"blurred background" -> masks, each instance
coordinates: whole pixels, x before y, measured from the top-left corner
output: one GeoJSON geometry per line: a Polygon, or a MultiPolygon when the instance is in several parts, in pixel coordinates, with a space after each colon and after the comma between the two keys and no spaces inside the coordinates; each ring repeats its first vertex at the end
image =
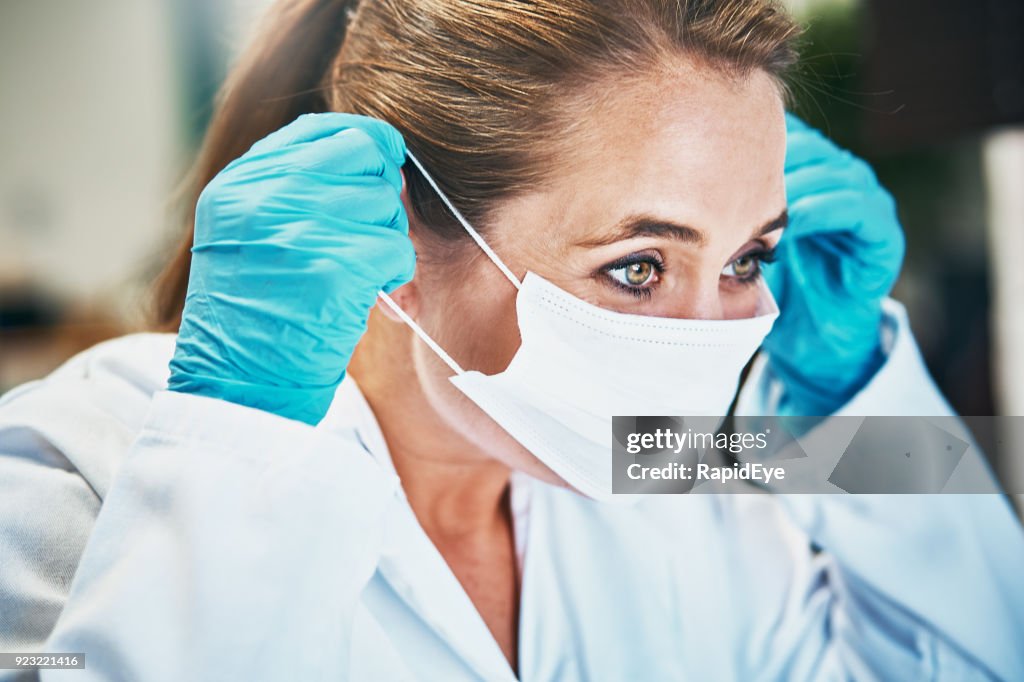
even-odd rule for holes
{"type": "MultiPolygon", "coordinates": [[[[95,0],[85,3],[51,0],[4,0],[0,7],[0,311],[0,392],[49,372],[70,355],[102,339],[145,327],[147,287],[178,236],[181,209],[175,195],[205,129],[214,95],[232,59],[267,0],[95,0]]],[[[908,305],[915,332],[933,376],[959,413],[971,415],[1024,415],[1024,269],[1017,264],[1024,255],[1024,0],[790,0],[791,9],[808,27],[801,66],[792,84],[796,111],[874,165],[881,180],[896,196],[908,238],[908,258],[895,295],[908,305]]],[[[1001,475],[1024,487],[1024,456],[996,463],[1001,475]]]]}

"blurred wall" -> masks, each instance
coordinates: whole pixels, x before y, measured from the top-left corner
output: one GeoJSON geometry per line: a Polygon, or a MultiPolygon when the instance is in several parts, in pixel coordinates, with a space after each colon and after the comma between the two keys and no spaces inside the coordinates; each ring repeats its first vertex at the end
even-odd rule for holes
{"type": "Polygon", "coordinates": [[[271,0],[94,0],[88,3],[52,0],[5,0],[0,3],[0,207],[0,392],[49,372],[69,356],[99,341],[144,325],[150,281],[180,233],[181,209],[176,193],[200,140],[212,109],[212,99],[254,18],[271,0]]]}
{"type": "Polygon", "coordinates": [[[0,8],[0,208],[0,276],[6,285],[17,279],[61,301],[118,308],[129,302],[122,288],[131,286],[139,269],[159,242],[170,191],[186,151],[179,144],[181,115],[171,45],[169,6],[162,2],[130,0],[93,0],[87,3],[50,0],[5,0],[0,8]]]}

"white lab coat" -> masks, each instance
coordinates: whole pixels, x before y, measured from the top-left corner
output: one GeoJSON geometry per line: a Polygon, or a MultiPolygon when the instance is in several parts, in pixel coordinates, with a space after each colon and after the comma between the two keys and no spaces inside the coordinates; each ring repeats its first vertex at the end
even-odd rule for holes
{"type": "MultiPolygon", "coordinates": [[[[344,382],[325,420],[316,428],[227,402],[164,391],[174,336],[146,334],[115,339],[80,354],[47,378],[13,390],[0,403],[0,650],[86,653],[86,671],[44,671],[43,680],[459,680],[513,681],[514,675],[479,615],[409,509],[372,412],[351,379],[344,382]]],[[[511,494],[522,573],[519,679],[532,680],[1024,680],[1024,533],[1001,496],[654,495],[634,507],[604,506],[516,473],[511,494]]],[[[949,410],[925,372],[901,307],[887,305],[891,340],[887,363],[845,410],[849,414],[947,414],[949,410]]],[[[757,414],[777,390],[763,362],[757,365],[741,396],[741,411],[757,414]]]]}

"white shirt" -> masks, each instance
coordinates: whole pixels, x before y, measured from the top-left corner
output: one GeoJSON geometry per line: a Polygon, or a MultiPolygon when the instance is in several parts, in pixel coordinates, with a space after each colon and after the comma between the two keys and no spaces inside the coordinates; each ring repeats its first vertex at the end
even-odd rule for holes
{"type": "MultiPolygon", "coordinates": [[[[373,413],[351,379],[342,384],[327,416],[317,428],[227,402],[164,391],[174,339],[171,335],[134,335],[102,344],[74,358],[48,378],[13,390],[0,401],[0,651],[86,652],[86,671],[43,671],[43,680],[514,680],[513,672],[470,600],[409,509],[373,413]]],[[[641,680],[1024,679],[1024,534],[1002,496],[707,495],[653,496],[632,507],[606,506],[515,473],[512,480],[514,530],[522,571],[518,674],[521,680],[641,680]]],[[[894,338],[887,362],[868,386],[843,410],[850,414],[949,414],[923,367],[900,306],[887,306],[894,338]]],[[[778,390],[764,363],[758,364],[741,395],[740,411],[757,414],[778,390]]]]}

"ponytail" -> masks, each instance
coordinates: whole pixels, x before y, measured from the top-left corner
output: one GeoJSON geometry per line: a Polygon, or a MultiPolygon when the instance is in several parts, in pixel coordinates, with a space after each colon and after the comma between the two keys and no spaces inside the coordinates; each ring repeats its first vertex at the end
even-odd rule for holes
{"type": "Polygon", "coordinates": [[[327,111],[323,81],[344,40],[350,12],[356,0],[284,0],[275,3],[264,17],[256,39],[247,47],[219,92],[215,110],[187,184],[186,197],[186,232],[173,255],[155,282],[153,320],[155,327],[162,331],[177,331],[188,285],[195,206],[201,191],[218,172],[249,149],[255,142],[292,121],[302,114],[327,111]]]}

